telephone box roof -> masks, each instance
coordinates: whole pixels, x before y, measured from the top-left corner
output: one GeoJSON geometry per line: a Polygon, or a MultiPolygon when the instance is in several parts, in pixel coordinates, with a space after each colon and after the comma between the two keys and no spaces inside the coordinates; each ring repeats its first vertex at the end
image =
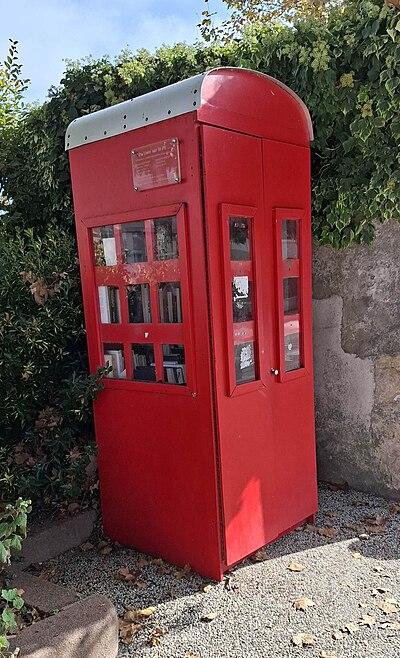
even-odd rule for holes
{"type": "Polygon", "coordinates": [[[196,112],[198,121],[257,136],[307,146],[313,138],[312,122],[307,108],[301,99],[291,89],[271,76],[247,69],[220,67],[118,104],[73,120],[66,131],[65,146],[66,150],[109,138],[190,112],[196,112]]]}

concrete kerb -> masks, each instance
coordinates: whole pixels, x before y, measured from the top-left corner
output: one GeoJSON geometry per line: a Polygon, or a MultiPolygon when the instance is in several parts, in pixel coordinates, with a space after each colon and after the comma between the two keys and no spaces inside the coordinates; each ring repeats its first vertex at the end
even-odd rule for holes
{"type": "Polygon", "coordinates": [[[87,541],[94,529],[97,513],[93,510],[88,510],[78,515],[32,531],[24,542],[21,554],[11,565],[10,572],[12,586],[23,589],[26,603],[43,613],[52,615],[25,628],[11,640],[11,649],[20,648],[19,656],[27,658],[68,658],[116,658],[118,651],[118,619],[115,608],[107,598],[95,594],[79,601],[75,590],[44,580],[25,571],[30,565],[45,562],[87,541]]]}

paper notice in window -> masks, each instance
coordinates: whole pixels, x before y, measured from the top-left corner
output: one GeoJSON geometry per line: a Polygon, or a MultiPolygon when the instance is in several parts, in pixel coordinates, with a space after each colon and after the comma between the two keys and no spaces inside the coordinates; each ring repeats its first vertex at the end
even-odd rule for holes
{"type": "Polygon", "coordinates": [[[249,285],[249,280],[247,276],[235,276],[233,280],[234,285],[235,289],[235,295],[236,299],[243,299],[248,297],[249,285]]]}
{"type": "Polygon", "coordinates": [[[243,346],[240,353],[240,369],[244,369],[249,367],[252,365],[253,361],[253,353],[252,346],[249,342],[249,344],[243,346]]]}
{"type": "Polygon", "coordinates": [[[104,238],[102,239],[104,255],[105,262],[106,266],[113,266],[117,264],[115,239],[113,236],[109,238],[104,238]]]}

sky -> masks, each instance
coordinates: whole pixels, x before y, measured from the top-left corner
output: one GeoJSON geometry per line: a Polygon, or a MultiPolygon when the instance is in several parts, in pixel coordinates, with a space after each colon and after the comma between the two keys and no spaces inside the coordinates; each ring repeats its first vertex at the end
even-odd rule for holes
{"type": "MultiPolygon", "coordinates": [[[[0,61],[5,58],[9,37],[19,41],[20,60],[23,65],[23,77],[31,79],[26,96],[28,102],[44,101],[49,87],[58,84],[65,68],[65,59],[76,60],[90,55],[97,57],[104,55],[114,56],[127,47],[134,51],[143,47],[153,50],[162,43],[171,44],[184,41],[190,44],[199,38],[197,26],[201,19],[201,12],[205,6],[203,0],[12,0],[0,0],[1,10],[0,33],[0,61]]],[[[221,17],[225,14],[222,0],[208,0],[209,11],[217,11],[221,17]]]]}

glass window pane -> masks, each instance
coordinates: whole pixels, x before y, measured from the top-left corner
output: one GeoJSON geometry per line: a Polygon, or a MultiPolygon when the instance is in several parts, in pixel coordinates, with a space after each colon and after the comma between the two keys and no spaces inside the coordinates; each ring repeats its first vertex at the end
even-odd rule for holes
{"type": "Polygon", "coordinates": [[[291,259],[298,259],[298,220],[282,220],[282,257],[284,260],[291,259]]]}
{"type": "Polygon", "coordinates": [[[292,277],[283,279],[284,315],[297,314],[299,311],[299,293],[298,278],[292,277]]]}
{"type": "Polygon", "coordinates": [[[145,227],[143,221],[137,221],[121,225],[123,248],[123,261],[127,263],[147,262],[147,253],[145,235],[145,227]]]}
{"type": "Polygon", "coordinates": [[[254,342],[247,342],[234,345],[234,353],[236,377],[236,383],[239,384],[256,380],[254,348],[254,342]]]}
{"type": "Polygon", "coordinates": [[[148,284],[137,284],[133,285],[127,286],[128,310],[129,323],[151,323],[150,289],[148,284]]]}
{"type": "Polygon", "coordinates": [[[182,322],[181,295],[180,282],[165,282],[159,284],[159,298],[160,320],[161,323],[178,323],[182,322]]]}
{"type": "Polygon", "coordinates": [[[232,288],[232,298],[233,318],[233,322],[245,322],[253,319],[252,296],[252,282],[245,276],[233,277],[232,288]]]}
{"type": "Polygon", "coordinates": [[[239,217],[230,217],[229,221],[230,243],[230,258],[234,261],[247,261],[251,259],[250,227],[248,219],[239,217]]]}
{"type": "Polygon", "coordinates": [[[154,258],[157,260],[164,260],[177,259],[179,254],[178,251],[178,242],[176,217],[169,217],[167,218],[159,219],[154,221],[154,258]]]}
{"type": "Polygon", "coordinates": [[[117,263],[116,250],[116,246],[114,234],[114,226],[104,226],[92,229],[92,235],[94,251],[95,263],[96,266],[115,266],[117,263]]]}
{"type": "Polygon", "coordinates": [[[177,344],[164,344],[162,347],[163,353],[164,383],[176,384],[181,385],[186,385],[185,357],[184,346],[177,344]]]}
{"type": "Polygon", "coordinates": [[[98,291],[101,323],[105,324],[122,322],[121,321],[120,300],[118,287],[112,286],[99,286],[98,291]]]}
{"type": "Polygon", "coordinates": [[[284,347],[285,371],[291,371],[301,367],[300,342],[299,320],[295,320],[293,321],[286,321],[284,324],[284,347]]]}
{"type": "Polygon", "coordinates": [[[156,373],[154,351],[154,344],[142,344],[136,343],[132,345],[133,373],[133,379],[137,381],[156,381],[156,373]]]}
{"type": "Polygon", "coordinates": [[[118,343],[114,344],[110,343],[103,344],[104,356],[104,365],[111,370],[107,373],[107,377],[112,378],[121,379],[125,379],[126,377],[125,361],[124,356],[123,345],[118,343]]]}

